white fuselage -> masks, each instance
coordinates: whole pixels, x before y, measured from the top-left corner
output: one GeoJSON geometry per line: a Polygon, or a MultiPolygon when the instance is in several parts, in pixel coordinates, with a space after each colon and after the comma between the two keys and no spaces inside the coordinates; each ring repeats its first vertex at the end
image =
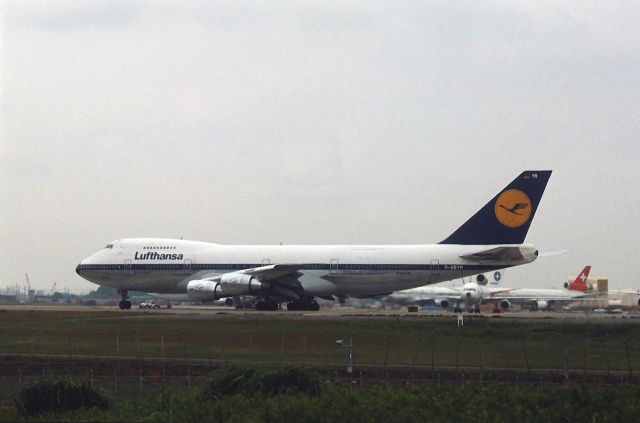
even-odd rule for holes
{"type": "Polygon", "coordinates": [[[116,241],[82,261],[76,269],[77,273],[89,281],[123,290],[132,290],[155,293],[185,293],[189,281],[209,278],[214,276],[272,264],[288,264],[300,266],[298,279],[306,294],[312,296],[344,295],[349,296],[363,296],[376,295],[459,278],[487,271],[528,263],[535,260],[537,252],[532,245],[517,245],[522,257],[499,260],[483,261],[461,257],[479,251],[484,251],[497,246],[444,244],[426,245],[316,246],[312,245],[232,246],[184,240],[140,238],[116,241]]]}

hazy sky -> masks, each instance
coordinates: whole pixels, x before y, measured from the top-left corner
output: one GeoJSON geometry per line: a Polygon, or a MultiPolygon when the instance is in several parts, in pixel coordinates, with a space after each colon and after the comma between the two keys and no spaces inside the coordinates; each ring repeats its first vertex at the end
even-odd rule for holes
{"type": "Polygon", "coordinates": [[[53,282],[79,292],[97,288],[74,273],[75,264],[112,240],[125,237],[172,237],[233,244],[292,244],[435,243],[445,238],[525,168],[554,170],[527,239],[543,251],[568,249],[571,253],[542,259],[508,272],[507,285],[556,286],[589,263],[593,274],[609,276],[612,288],[639,288],[637,250],[640,239],[640,25],[640,7],[636,1],[409,1],[405,2],[291,1],[2,1],[0,184],[0,286],[22,284],[27,271],[35,289],[49,289],[53,282]]]}

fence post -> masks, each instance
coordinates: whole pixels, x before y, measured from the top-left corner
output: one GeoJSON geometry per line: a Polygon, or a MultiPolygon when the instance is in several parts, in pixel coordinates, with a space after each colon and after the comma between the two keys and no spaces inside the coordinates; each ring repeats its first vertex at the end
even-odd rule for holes
{"type": "Polygon", "coordinates": [[[72,355],[71,342],[71,336],[72,335],[68,334],[68,358],[69,362],[68,372],[70,375],[71,370],[69,370],[69,369],[73,367],[72,355]]]}
{"type": "Polygon", "coordinates": [[[583,374],[584,382],[585,384],[587,381],[588,361],[589,357],[590,341],[590,333],[589,331],[589,335],[586,341],[585,361],[584,366],[584,370],[583,374]]]}
{"type": "Polygon", "coordinates": [[[306,369],[308,361],[307,350],[307,340],[306,333],[303,333],[303,344],[304,362],[304,366],[306,369]]]}
{"type": "Polygon", "coordinates": [[[418,350],[421,343],[421,339],[422,335],[420,333],[417,338],[417,341],[414,353],[412,360],[411,371],[412,377],[413,379],[413,373],[415,369],[416,359],[417,361],[418,350]]]}
{"type": "Polygon", "coordinates": [[[629,382],[631,383],[633,378],[632,367],[630,356],[629,340],[628,339],[625,341],[625,345],[627,360],[628,364],[629,376],[629,382]]]}
{"type": "MultiPolygon", "coordinates": [[[[117,370],[119,373],[120,367],[120,351],[119,336],[119,332],[117,332],[116,335],[116,358],[117,370]]],[[[116,379],[116,393],[117,391],[117,377],[116,379]]]]}
{"type": "Polygon", "coordinates": [[[47,360],[47,364],[49,361],[50,355],[49,342],[49,338],[48,331],[45,331],[45,349],[47,360]]]}
{"type": "Polygon", "coordinates": [[[531,374],[529,364],[527,352],[525,346],[525,341],[523,338],[521,341],[523,349],[523,351],[525,362],[527,369],[528,378],[530,379],[531,378],[531,374]]]}
{"type": "Polygon", "coordinates": [[[432,330],[431,335],[431,368],[432,374],[434,371],[434,357],[435,339],[435,334],[432,330]]]}
{"type": "Polygon", "coordinates": [[[284,365],[284,336],[282,330],[280,333],[280,357],[281,365],[284,365]]]}
{"type": "Polygon", "coordinates": [[[458,368],[458,331],[456,328],[455,337],[455,365],[456,373],[457,373],[459,369],[458,368]]]}
{"type": "Polygon", "coordinates": [[[214,346],[213,333],[211,333],[209,337],[210,344],[209,353],[209,367],[212,367],[212,363],[214,352],[214,346]]]}
{"type": "Polygon", "coordinates": [[[325,369],[328,368],[328,349],[327,336],[326,332],[323,333],[324,351],[324,365],[325,369]]]}
{"type": "Polygon", "coordinates": [[[139,335],[137,329],[135,330],[136,340],[137,351],[138,361],[138,366],[141,371],[141,362],[142,362],[140,346],[139,339],[139,335]]]}
{"type": "Polygon", "coordinates": [[[223,356],[225,364],[227,364],[227,357],[225,351],[224,345],[223,342],[222,337],[219,337],[219,341],[223,356]]]}
{"type": "Polygon", "coordinates": [[[385,341],[384,358],[383,369],[386,373],[387,369],[388,359],[389,341],[389,337],[388,330],[385,336],[385,341]]]}
{"type": "Polygon", "coordinates": [[[352,367],[355,367],[356,365],[356,338],[353,332],[351,335],[351,340],[352,350],[351,348],[352,354],[352,367]]]}
{"type": "Polygon", "coordinates": [[[166,359],[165,350],[164,336],[164,332],[162,331],[161,331],[161,352],[163,363],[166,359]]]}
{"type": "Polygon", "coordinates": [[[479,345],[478,343],[479,348],[480,366],[481,375],[481,379],[482,381],[483,373],[483,363],[482,344],[482,337],[479,337],[478,339],[479,345]]]}
{"type": "Polygon", "coordinates": [[[610,380],[610,362],[609,343],[609,335],[607,331],[605,334],[606,349],[607,365],[607,382],[611,381],[610,380]]]}
{"type": "Polygon", "coordinates": [[[565,347],[564,362],[564,368],[565,384],[567,384],[569,379],[569,357],[567,349],[565,347]]]}
{"type": "Polygon", "coordinates": [[[143,379],[142,370],[140,367],[139,372],[139,396],[142,396],[142,389],[143,379]]]}
{"type": "Polygon", "coordinates": [[[185,331],[182,332],[183,338],[183,361],[186,366],[187,363],[187,358],[186,339],[186,335],[185,331]]]}

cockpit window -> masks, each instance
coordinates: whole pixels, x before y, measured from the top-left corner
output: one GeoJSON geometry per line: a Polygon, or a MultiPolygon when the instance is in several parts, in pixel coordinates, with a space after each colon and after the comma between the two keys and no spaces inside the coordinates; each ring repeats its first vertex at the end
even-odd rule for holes
{"type": "Polygon", "coordinates": [[[109,244],[105,246],[105,249],[111,249],[113,248],[113,244],[109,244]]]}

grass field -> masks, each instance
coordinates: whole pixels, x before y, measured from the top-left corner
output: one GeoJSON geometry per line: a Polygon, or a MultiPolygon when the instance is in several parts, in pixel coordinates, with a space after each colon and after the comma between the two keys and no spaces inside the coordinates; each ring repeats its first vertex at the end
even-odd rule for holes
{"type": "MultiPolygon", "coordinates": [[[[413,388],[437,389],[441,386],[482,386],[506,385],[518,392],[518,387],[543,391],[573,384],[589,385],[589,389],[611,389],[610,385],[621,384],[636,393],[640,370],[640,320],[628,318],[557,319],[465,317],[464,327],[457,327],[456,318],[425,315],[332,316],[225,311],[204,313],[184,311],[143,312],[139,311],[25,308],[0,308],[0,417],[4,408],[9,419],[16,416],[13,401],[18,390],[44,376],[67,376],[78,382],[91,382],[115,399],[116,408],[104,415],[106,420],[150,414],[149,401],[160,401],[167,392],[184,392],[177,397],[187,410],[199,401],[196,392],[218,368],[227,364],[276,368],[286,366],[315,369],[327,383],[350,385],[366,391],[374,387],[398,390],[397,398],[411,394],[413,388]],[[354,338],[354,372],[347,375],[347,347],[336,345],[336,339],[344,339],[347,345],[354,338]]],[[[235,410],[240,397],[233,397],[223,409],[235,410]]]]}
{"type": "Polygon", "coordinates": [[[260,313],[223,312],[209,315],[106,311],[24,310],[17,308],[0,310],[0,354],[21,355],[81,356],[112,358],[163,359],[173,361],[203,360],[218,363],[228,362],[281,363],[335,367],[345,367],[348,349],[336,345],[335,340],[354,338],[354,356],[356,368],[404,367],[409,368],[460,368],[549,370],[640,372],[640,322],[633,319],[495,319],[479,317],[466,318],[464,327],[458,328],[454,318],[384,316],[376,317],[313,317],[273,315],[260,313]]]}

